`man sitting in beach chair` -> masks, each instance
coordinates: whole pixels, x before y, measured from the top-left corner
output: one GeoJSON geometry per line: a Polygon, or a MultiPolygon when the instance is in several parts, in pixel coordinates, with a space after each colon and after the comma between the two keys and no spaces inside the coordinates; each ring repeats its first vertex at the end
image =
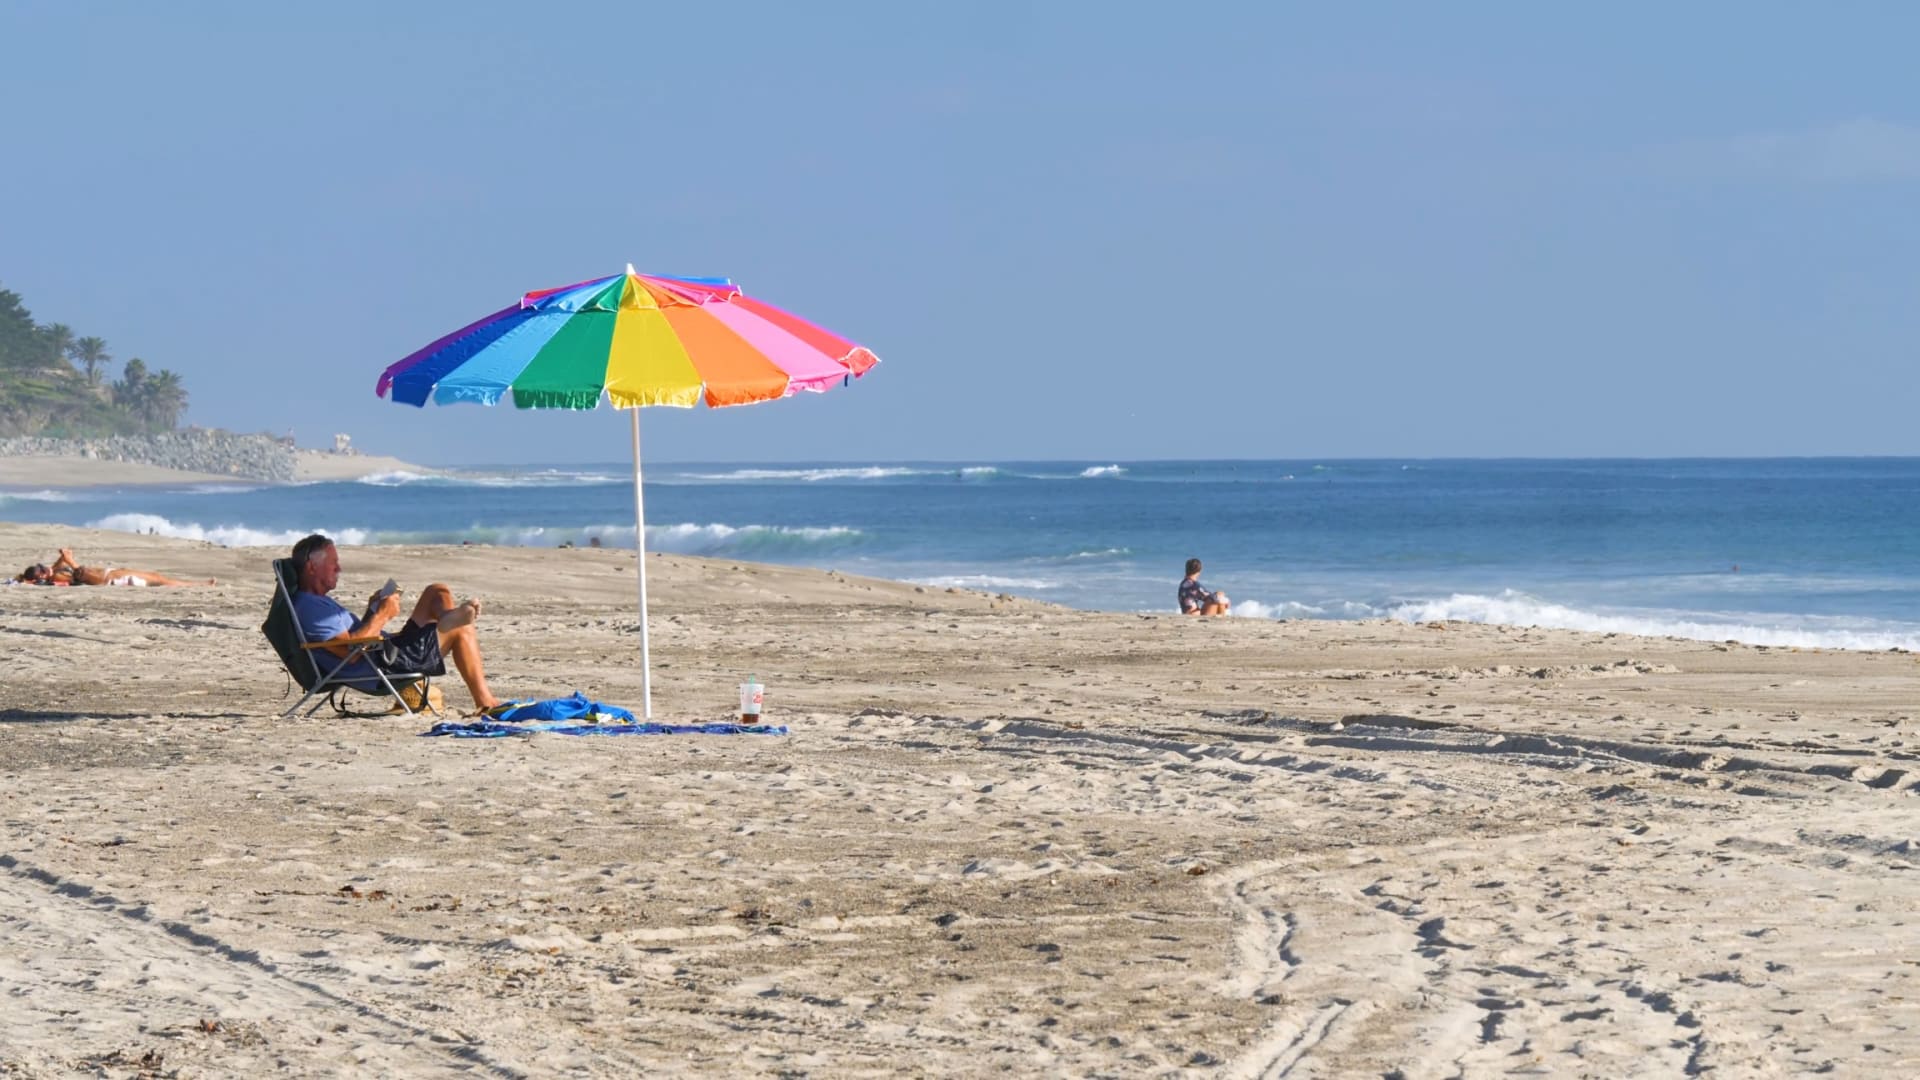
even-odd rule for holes
{"type": "Polygon", "coordinates": [[[306,694],[280,715],[290,717],[316,698],[320,699],[308,712],[309,716],[323,704],[331,703],[341,716],[373,715],[354,711],[347,702],[351,691],[390,698],[394,705],[387,711],[411,713],[423,706],[438,715],[441,711],[440,690],[431,686],[430,677],[422,674],[389,674],[374,668],[371,677],[354,678],[356,664],[365,665],[364,654],[386,640],[376,633],[353,641],[345,658],[338,657],[323,643],[308,643],[295,613],[293,597],[299,592],[299,574],[291,557],[273,560],[275,595],[261,629],[292,677],[306,694]]]}
{"type": "Polygon", "coordinates": [[[377,688],[382,676],[431,676],[445,674],[444,658],[451,656],[479,709],[488,710],[500,704],[487,685],[474,624],[482,611],[477,599],[455,604],[451,590],[439,582],[425,587],[406,625],[397,634],[387,635],[381,629],[400,613],[398,593],[382,589],[370,598],[366,614],[357,618],[329,595],[338,584],[340,566],[336,546],[323,535],[313,534],[296,543],[290,560],[298,585],[292,596],[293,612],[305,641],[326,646],[312,651],[326,682],[377,688]]]}

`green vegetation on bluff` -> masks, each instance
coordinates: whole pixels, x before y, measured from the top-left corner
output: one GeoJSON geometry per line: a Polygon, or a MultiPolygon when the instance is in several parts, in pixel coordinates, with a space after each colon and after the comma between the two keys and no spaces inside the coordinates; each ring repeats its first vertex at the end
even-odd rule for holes
{"type": "Polygon", "coordinates": [[[72,438],[173,431],[189,400],[180,376],[169,370],[150,371],[139,357],[126,360],[118,380],[107,381],[113,359],[106,342],[97,336],[79,336],[65,324],[38,325],[18,293],[0,287],[0,436],[31,435],[72,438]]]}

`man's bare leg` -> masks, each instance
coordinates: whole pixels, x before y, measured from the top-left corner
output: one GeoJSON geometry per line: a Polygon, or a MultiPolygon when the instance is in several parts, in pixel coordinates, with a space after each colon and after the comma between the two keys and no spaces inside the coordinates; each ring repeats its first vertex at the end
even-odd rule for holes
{"type": "Polygon", "coordinates": [[[420,625],[436,625],[441,631],[449,631],[473,623],[481,612],[481,602],[475,599],[456,605],[451,589],[444,584],[434,583],[424,589],[410,618],[413,623],[420,625]]]}
{"type": "Polygon", "coordinates": [[[499,699],[492,694],[486,680],[475,628],[470,624],[448,631],[439,631],[439,637],[443,654],[452,659],[478,708],[487,709],[500,704],[499,699]]]}
{"type": "Polygon", "coordinates": [[[437,625],[441,617],[455,606],[452,592],[448,586],[440,583],[434,583],[424,588],[409,620],[418,625],[437,625]]]}
{"type": "Polygon", "coordinates": [[[410,620],[419,625],[433,625],[437,628],[442,653],[454,662],[478,707],[484,709],[500,704],[487,685],[474,623],[481,611],[481,603],[475,599],[456,605],[451,591],[445,584],[435,583],[424,589],[410,620]]]}

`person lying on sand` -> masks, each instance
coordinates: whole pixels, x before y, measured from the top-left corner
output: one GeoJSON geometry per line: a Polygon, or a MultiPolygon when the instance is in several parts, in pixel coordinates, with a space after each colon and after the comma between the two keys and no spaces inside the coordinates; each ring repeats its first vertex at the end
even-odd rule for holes
{"type": "Polygon", "coordinates": [[[1198,577],[1202,569],[1202,562],[1197,558],[1190,558],[1185,564],[1185,577],[1179,586],[1178,595],[1180,609],[1184,615],[1214,616],[1227,614],[1231,606],[1230,600],[1223,592],[1208,590],[1199,582],[1198,577]]]}
{"type": "Polygon", "coordinates": [[[64,578],[57,579],[48,565],[40,563],[28,565],[18,576],[11,580],[16,583],[43,585],[70,585],[71,581],[64,578]]]}
{"type": "MultiPolygon", "coordinates": [[[[38,563],[30,566],[14,580],[33,584],[56,585],[184,587],[203,583],[175,579],[153,571],[121,567],[100,567],[80,565],[70,549],[62,548],[53,566],[38,563]]],[[[216,579],[207,579],[203,584],[216,585],[216,579]]]]}
{"type": "MultiPolygon", "coordinates": [[[[382,628],[399,614],[399,595],[382,590],[370,597],[366,614],[358,619],[329,595],[337,586],[341,568],[335,544],[322,534],[311,534],[295,544],[291,557],[300,578],[293,599],[293,609],[308,642],[323,642],[380,632],[387,640],[354,664],[365,666],[369,678],[375,665],[388,674],[444,675],[444,657],[452,657],[478,708],[485,711],[501,704],[487,686],[474,623],[481,613],[481,602],[472,599],[456,605],[450,588],[437,582],[425,587],[405,627],[396,634],[386,635],[382,628]]],[[[343,646],[319,651],[322,656],[331,655],[335,669],[349,650],[343,646]]]]}

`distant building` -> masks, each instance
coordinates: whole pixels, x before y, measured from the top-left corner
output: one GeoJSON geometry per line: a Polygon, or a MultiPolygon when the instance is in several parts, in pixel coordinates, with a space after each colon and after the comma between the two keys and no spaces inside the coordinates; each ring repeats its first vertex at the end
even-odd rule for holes
{"type": "Polygon", "coordinates": [[[352,454],[356,452],[350,446],[351,438],[349,434],[339,433],[333,436],[334,443],[333,452],[337,454],[352,454]]]}

